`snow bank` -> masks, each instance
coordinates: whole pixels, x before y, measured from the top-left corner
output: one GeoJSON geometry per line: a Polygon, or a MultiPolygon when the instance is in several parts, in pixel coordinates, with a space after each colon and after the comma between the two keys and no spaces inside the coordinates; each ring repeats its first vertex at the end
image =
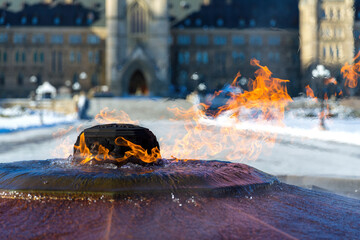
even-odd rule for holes
{"type": "Polygon", "coordinates": [[[0,108],[0,133],[7,133],[17,131],[32,129],[37,128],[52,127],[57,125],[66,124],[73,124],[76,120],[76,115],[64,115],[57,113],[49,111],[43,110],[32,110],[17,106],[10,108],[0,108]]]}

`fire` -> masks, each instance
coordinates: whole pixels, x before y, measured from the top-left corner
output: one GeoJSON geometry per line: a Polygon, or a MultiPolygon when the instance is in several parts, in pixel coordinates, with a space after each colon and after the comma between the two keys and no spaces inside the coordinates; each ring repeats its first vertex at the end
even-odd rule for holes
{"type": "Polygon", "coordinates": [[[359,53],[353,58],[354,64],[345,63],[345,64],[341,69],[341,73],[345,79],[345,86],[352,88],[354,88],[356,87],[358,83],[358,79],[360,76],[360,64],[359,60],[360,56],[360,50],[359,53]]]}
{"type": "MultiPolygon", "coordinates": [[[[259,156],[264,145],[271,146],[275,141],[277,135],[263,129],[256,130],[255,123],[265,123],[265,128],[270,128],[275,125],[282,125],[286,105],[291,100],[285,84],[290,81],[272,77],[272,73],[266,66],[262,66],[258,60],[252,58],[251,65],[257,67],[254,80],[249,80],[248,91],[233,91],[227,102],[214,114],[209,114],[210,104],[199,104],[188,109],[170,109],[177,119],[176,123],[181,125],[170,130],[167,136],[160,139],[162,155],[157,147],[150,152],[122,137],[116,139],[114,144],[130,149],[120,158],[116,158],[110,154],[108,149],[99,144],[93,149],[88,149],[84,133],[80,137],[79,145],[74,148],[82,159],[81,164],[85,164],[92,160],[99,161],[108,160],[122,162],[134,157],[146,163],[154,162],[162,156],[167,158],[188,159],[220,159],[224,157],[229,160],[255,159],[259,156]]],[[[95,117],[96,121],[102,124],[107,123],[124,123],[139,124],[135,121],[132,121],[126,113],[122,112],[111,111],[104,109],[95,117]]],[[[231,85],[234,89],[240,89],[237,83],[241,75],[239,72],[231,85]]],[[[218,96],[222,92],[217,92],[213,97],[218,96]]]]}
{"type": "Polygon", "coordinates": [[[308,84],[305,88],[306,89],[306,93],[307,97],[309,97],[315,99],[316,99],[316,98],[313,91],[308,84]]]}
{"type": "Polygon", "coordinates": [[[75,129],[73,128],[75,127],[71,126],[66,129],[60,129],[52,134],[52,135],[58,142],[57,147],[52,151],[51,155],[54,157],[58,157],[67,156],[71,154],[72,150],[72,141],[69,136],[65,136],[75,129]]]}
{"type": "Polygon", "coordinates": [[[146,163],[151,163],[156,161],[156,160],[161,158],[160,150],[156,147],[152,149],[150,154],[141,146],[133,143],[127,140],[122,137],[115,138],[115,143],[116,145],[130,148],[130,150],[125,152],[124,157],[116,158],[109,154],[109,150],[102,145],[98,145],[97,154],[95,155],[93,154],[86,144],[85,138],[85,134],[83,132],[80,136],[80,141],[78,146],[76,145],[74,146],[77,151],[78,157],[80,157],[82,161],[79,163],[85,164],[92,160],[101,161],[107,161],[107,160],[119,162],[123,162],[129,159],[134,158],[146,163]]]}
{"type": "MultiPolygon", "coordinates": [[[[232,94],[226,105],[219,109],[219,111],[210,118],[206,114],[211,105],[202,104],[195,106],[188,110],[178,109],[170,109],[178,118],[185,119],[186,134],[182,137],[175,133],[170,133],[167,140],[176,138],[174,145],[163,145],[162,150],[164,156],[186,159],[193,158],[201,158],[206,159],[225,154],[227,160],[256,159],[261,152],[262,147],[264,143],[271,144],[275,142],[276,134],[271,134],[264,131],[256,131],[248,130],[246,126],[255,122],[267,122],[271,124],[281,124],[284,117],[285,106],[291,99],[287,92],[286,84],[289,80],[284,80],[272,77],[272,72],[265,66],[261,66],[258,60],[253,59],[250,64],[259,68],[255,73],[255,80],[250,80],[249,87],[250,90],[232,94]]],[[[238,87],[237,81],[240,76],[240,72],[233,81],[232,87],[238,87]]]]}
{"type": "Polygon", "coordinates": [[[95,120],[99,123],[101,124],[112,123],[123,123],[134,124],[138,124],[138,121],[132,121],[128,114],[123,111],[118,111],[114,110],[110,111],[109,110],[108,108],[104,108],[104,109],[100,111],[100,113],[95,116],[95,120]]]}

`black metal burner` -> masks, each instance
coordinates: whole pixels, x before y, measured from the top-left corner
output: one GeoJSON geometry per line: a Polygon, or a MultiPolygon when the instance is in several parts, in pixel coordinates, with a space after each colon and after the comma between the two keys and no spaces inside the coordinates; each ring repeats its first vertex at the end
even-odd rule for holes
{"type": "MultiPolygon", "coordinates": [[[[115,124],[111,124],[99,125],[86,129],[79,135],[75,144],[76,146],[80,146],[80,137],[84,132],[85,138],[85,142],[91,153],[95,156],[99,153],[98,152],[99,144],[109,150],[109,155],[115,159],[122,158],[126,152],[131,150],[129,147],[116,145],[115,141],[117,138],[122,137],[127,140],[134,144],[139,145],[144,149],[150,154],[152,149],[157,147],[160,152],[159,144],[155,136],[149,129],[135,125],[129,124],[115,124]]],[[[112,160],[100,161],[92,160],[91,163],[107,163],[111,162],[117,165],[123,165],[129,162],[144,165],[145,163],[138,159],[134,158],[131,158],[126,161],[119,162],[112,160]]],[[[74,160],[79,163],[82,159],[82,158],[78,149],[74,147],[74,160]]]]}

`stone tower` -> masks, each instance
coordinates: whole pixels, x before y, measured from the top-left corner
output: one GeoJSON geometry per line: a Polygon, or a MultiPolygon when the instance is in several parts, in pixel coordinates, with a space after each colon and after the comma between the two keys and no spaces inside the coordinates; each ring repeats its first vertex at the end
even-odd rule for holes
{"type": "MultiPolygon", "coordinates": [[[[300,0],[299,4],[300,18],[300,28],[299,32],[300,38],[301,69],[304,77],[309,79],[309,72],[318,64],[325,65],[328,69],[332,70],[333,74],[337,74],[341,66],[346,62],[351,62],[354,55],[354,40],[353,33],[354,19],[353,0],[300,0]]],[[[305,81],[303,85],[307,84],[305,81]]]]}
{"type": "Polygon", "coordinates": [[[170,81],[168,74],[169,68],[169,47],[168,40],[170,35],[167,7],[167,0],[106,0],[106,15],[108,36],[106,46],[107,83],[115,94],[123,96],[130,95],[152,95],[163,96],[167,94],[168,88],[170,81]]]}

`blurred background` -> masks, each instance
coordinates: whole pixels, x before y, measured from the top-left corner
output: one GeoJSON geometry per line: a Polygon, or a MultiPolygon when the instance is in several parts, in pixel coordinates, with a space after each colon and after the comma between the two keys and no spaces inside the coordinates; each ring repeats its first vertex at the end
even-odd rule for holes
{"type": "MultiPolygon", "coordinates": [[[[341,71],[344,66],[358,63],[356,56],[360,49],[360,0],[133,0],[0,0],[0,162],[53,158],[53,151],[64,137],[70,138],[70,146],[76,139],[78,126],[84,127],[94,125],[93,117],[105,108],[125,111],[133,119],[150,128],[161,139],[170,128],[185,133],[181,118],[174,123],[168,108],[178,107],[188,109],[201,102],[209,105],[208,115],[213,115],[234,95],[248,90],[257,67],[250,65],[250,60],[255,58],[272,71],[274,77],[290,80],[285,84],[293,100],[286,108],[282,126],[260,125],[248,120],[241,128],[255,132],[270,132],[277,135],[277,141],[273,146],[260,154],[256,161],[240,157],[232,161],[241,161],[278,176],[284,181],[302,186],[332,191],[354,197],[360,197],[360,92],[358,84],[349,85],[341,71]],[[61,127],[69,130],[69,126],[76,126],[72,130],[53,136],[61,127]],[[242,75],[231,85],[239,71],[242,75]],[[215,91],[222,91],[214,97],[215,91]]],[[[208,158],[226,160],[225,155],[219,154],[208,158]]],[[[221,134],[221,130],[213,130],[214,135],[221,134]]],[[[221,128],[223,122],[217,121],[217,127],[221,128]]],[[[59,153],[54,157],[67,157],[59,153]]],[[[355,66],[356,79],[359,72],[355,66]]]]}

